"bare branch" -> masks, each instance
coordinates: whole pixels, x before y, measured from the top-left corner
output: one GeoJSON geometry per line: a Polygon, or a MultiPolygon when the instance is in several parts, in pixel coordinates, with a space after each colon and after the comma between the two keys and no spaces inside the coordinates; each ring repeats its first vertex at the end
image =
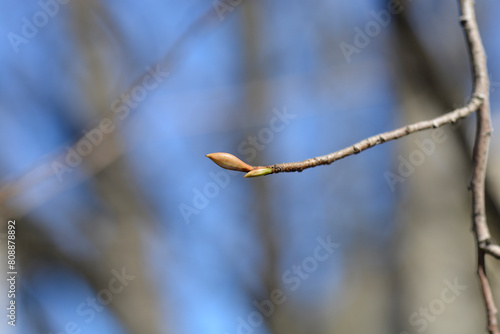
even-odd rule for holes
{"type": "MultiPolygon", "coordinates": [[[[351,155],[356,154],[380,144],[407,136],[410,134],[428,129],[437,128],[447,124],[452,124],[474,112],[482,105],[484,99],[482,95],[474,95],[465,106],[454,110],[446,114],[433,119],[414,123],[397,129],[372,136],[361,141],[353,145],[332,153],[298,162],[283,163],[264,166],[252,166],[253,170],[259,170],[266,169],[270,171],[259,175],[250,175],[246,174],[245,177],[257,176],[287,172],[300,172],[305,169],[315,167],[322,165],[328,165],[336,161],[351,155]]],[[[223,168],[230,169],[223,166],[217,162],[216,163],[223,168]]],[[[217,153],[212,153],[206,156],[208,156],[217,153]]]]}
{"type": "Polygon", "coordinates": [[[410,134],[428,129],[437,128],[447,124],[452,124],[476,111],[483,103],[484,98],[483,95],[473,95],[469,102],[463,107],[454,110],[446,114],[433,119],[414,123],[397,129],[372,136],[361,141],[353,145],[332,153],[298,162],[283,163],[264,166],[252,166],[254,171],[266,169],[270,171],[259,175],[248,175],[248,173],[244,176],[257,176],[287,172],[300,172],[305,169],[315,167],[322,165],[328,165],[336,161],[351,155],[356,154],[380,144],[407,136],[410,134]]]}
{"type": "Polygon", "coordinates": [[[348,156],[359,153],[370,148],[388,141],[398,139],[419,131],[439,127],[446,124],[454,123],[458,120],[476,111],[476,134],[472,158],[473,166],[473,172],[471,182],[473,214],[472,222],[478,256],[477,271],[485,304],[487,316],[487,327],[490,334],[499,334],[496,316],[497,312],[492,293],[486,274],[485,255],[488,254],[498,259],[500,258],[500,246],[493,244],[486,221],[485,188],[486,168],[491,132],[491,125],[489,105],[489,83],[485,51],[482,42],[477,24],[473,0],[460,0],[460,22],[463,28],[468,49],[472,71],[474,88],[471,98],[465,106],[452,111],[434,119],[419,122],[367,138],[353,145],[332,153],[298,162],[284,163],[265,166],[252,166],[244,177],[253,177],[282,172],[300,172],[305,169],[328,164],[348,156]]]}
{"type": "Polygon", "coordinates": [[[500,246],[495,244],[487,244],[485,241],[484,243],[480,243],[479,247],[484,251],[484,253],[488,254],[496,258],[496,259],[500,259],[500,246]]]}
{"type": "Polygon", "coordinates": [[[477,271],[485,304],[487,316],[487,327],[490,334],[498,334],[498,324],[496,316],[497,312],[490,285],[486,275],[485,254],[498,254],[498,246],[489,245],[491,239],[486,220],[485,195],[485,184],[487,161],[491,132],[491,126],[489,104],[489,83],[485,53],[478,27],[473,0],[460,0],[461,15],[460,20],[464,30],[468,47],[472,70],[475,94],[480,94],[485,97],[477,112],[475,141],[472,158],[473,162],[473,172],[471,182],[473,214],[472,221],[476,240],[478,261],[477,266],[477,271]]]}
{"type": "Polygon", "coordinates": [[[436,118],[411,124],[394,130],[376,135],[365,139],[353,145],[332,153],[299,162],[286,163],[263,166],[272,169],[272,173],[289,172],[300,172],[305,169],[322,165],[327,165],[348,156],[359,153],[380,144],[407,136],[410,134],[424,130],[435,128],[448,124],[452,124],[474,112],[483,102],[483,95],[474,95],[464,107],[456,109],[446,114],[436,118]]]}

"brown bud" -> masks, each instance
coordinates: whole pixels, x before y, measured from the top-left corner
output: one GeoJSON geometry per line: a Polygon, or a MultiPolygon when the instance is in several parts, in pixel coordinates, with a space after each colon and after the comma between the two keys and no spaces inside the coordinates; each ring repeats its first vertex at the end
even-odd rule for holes
{"type": "Polygon", "coordinates": [[[221,167],[226,169],[244,172],[249,172],[254,168],[239,159],[233,155],[227,153],[219,152],[217,153],[212,153],[205,155],[209,158],[215,163],[221,167]]]}

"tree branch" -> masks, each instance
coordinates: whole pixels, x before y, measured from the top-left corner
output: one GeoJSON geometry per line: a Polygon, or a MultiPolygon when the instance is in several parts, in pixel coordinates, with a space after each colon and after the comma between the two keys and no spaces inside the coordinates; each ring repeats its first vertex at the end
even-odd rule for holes
{"type": "MultiPolygon", "coordinates": [[[[235,164],[242,171],[248,172],[244,177],[255,177],[269,174],[285,172],[300,172],[305,169],[328,164],[348,156],[359,153],[370,148],[388,141],[398,139],[419,131],[439,127],[446,124],[454,123],[458,120],[476,111],[476,133],[474,147],[472,156],[473,170],[470,188],[472,192],[472,205],[473,209],[472,222],[475,237],[478,260],[477,271],[485,304],[487,316],[487,327],[490,334],[499,334],[496,316],[497,311],[489,282],[486,275],[485,255],[488,254],[500,260],[500,247],[492,242],[486,220],[485,193],[485,184],[487,161],[491,132],[491,125],[489,103],[489,83],[485,50],[482,43],[477,23],[473,0],[460,0],[460,22],[463,28],[468,49],[473,78],[473,90],[472,97],[464,107],[456,109],[439,117],[429,120],[419,122],[367,138],[353,145],[332,153],[298,162],[284,163],[265,166],[249,166],[235,157],[231,157],[231,167],[235,164]]],[[[225,152],[206,155],[223,168],[229,168],[223,165],[227,157],[225,152]]]]}
{"type": "Polygon", "coordinates": [[[473,163],[473,172],[471,182],[473,214],[472,219],[473,229],[475,236],[478,256],[477,271],[485,304],[487,316],[487,328],[490,334],[499,334],[496,315],[497,311],[488,279],[486,273],[485,254],[490,254],[498,258],[499,247],[491,244],[491,239],[486,220],[485,195],[485,182],[488,153],[491,133],[491,126],[489,104],[489,84],[486,57],[478,27],[473,0],[460,0],[461,15],[460,20],[464,30],[468,47],[472,70],[475,94],[481,94],[484,98],[483,102],[479,107],[476,114],[476,134],[472,157],[473,163]]]}
{"type": "Polygon", "coordinates": [[[474,112],[482,105],[484,99],[483,95],[476,94],[472,96],[469,102],[463,107],[454,110],[446,114],[433,119],[415,123],[390,131],[379,134],[365,139],[353,145],[332,153],[298,162],[284,163],[265,166],[258,166],[272,169],[272,173],[291,172],[300,172],[305,169],[323,165],[327,165],[348,156],[359,153],[375,146],[389,141],[398,139],[419,131],[440,127],[447,124],[452,124],[474,112]]]}
{"type": "Polygon", "coordinates": [[[207,156],[222,168],[247,172],[246,177],[252,177],[285,172],[300,172],[308,168],[316,167],[322,165],[328,165],[336,161],[351,155],[356,154],[380,144],[407,136],[413,133],[433,128],[437,128],[447,124],[452,124],[474,112],[483,104],[484,98],[482,94],[473,95],[465,106],[454,110],[446,114],[430,120],[422,121],[415,123],[390,131],[378,134],[363,140],[353,145],[332,153],[298,162],[283,163],[264,166],[250,166],[237,158],[227,153],[220,152],[207,154],[207,156]],[[234,168],[224,163],[228,156],[237,161],[241,168],[234,168]],[[246,170],[248,166],[252,169],[246,170]]]}

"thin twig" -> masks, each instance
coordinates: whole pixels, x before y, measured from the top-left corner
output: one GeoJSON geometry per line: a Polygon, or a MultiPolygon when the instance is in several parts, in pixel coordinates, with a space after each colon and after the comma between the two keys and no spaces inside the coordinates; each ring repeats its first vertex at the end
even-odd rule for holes
{"type": "Polygon", "coordinates": [[[472,96],[469,102],[463,107],[454,110],[448,113],[433,119],[415,123],[387,132],[376,135],[365,139],[353,145],[332,153],[298,162],[284,163],[258,167],[272,168],[272,173],[291,172],[300,172],[305,169],[323,165],[327,165],[333,162],[348,156],[359,153],[380,144],[393,140],[401,138],[413,133],[433,128],[437,128],[447,124],[452,124],[476,111],[482,104],[484,97],[478,94],[472,96]]]}

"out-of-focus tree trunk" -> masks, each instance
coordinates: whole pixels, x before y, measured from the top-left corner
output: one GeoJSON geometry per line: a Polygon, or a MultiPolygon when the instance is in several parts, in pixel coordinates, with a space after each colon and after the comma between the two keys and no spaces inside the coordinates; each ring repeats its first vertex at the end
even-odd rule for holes
{"type": "MultiPolygon", "coordinates": [[[[112,214],[101,214],[96,218],[100,223],[93,222],[94,229],[87,231],[87,235],[100,250],[103,255],[100,266],[103,270],[100,276],[100,283],[106,286],[111,268],[120,271],[124,267],[125,272],[135,277],[129,286],[113,298],[113,302],[108,305],[120,319],[126,329],[132,333],[160,333],[157,295],[147,273],[151,271],[147,264],[143,241],[151,226],[150,219],[137,197],[137,188],[128,176],[134,174],[129,171],[124,159],[119,159],[93,177],[94,188],[112,214]],[[102,240],[100,232],[110,228],[114,230],[112,240],[102,240]]],[[[108,78],[112,75],[105,70],[110,67],[109,60],[104,58],[98,47],[106,46],[102,31],[95,20],[95,16],[105,16],[108,26],[114,26],[112,19],[97,1],[73,4],[74,24],[73,28],[82,52],[82,57],[88,69],[87,77],[82,83],[91,109],[104,113],[109,110],[111,86],[108,78]]],[[[121,151],[120,144],[119,131],[115,131],[108,135],[107,141],[113,151],[121,151]]]]}
{"type": "MultiPolygon", "coordinates": [[[[262,253],[262,267],[258,268],[260,275],[262,287],[262,291],[251,293],[250,298],[259,302],[265,299],[269,300],[271,293],[274,289],[282,289],[280,269],[280,256],[282,244],[282,231],[278,231],[277,223],[272,214],[272,203],[268,179],[258,178],[252,181],[253,200],[249,202],[253,208],[251,211],[256,213],[257,221],[256,232],[261,241],[262,253]]],[[[266,90],[266,82],[261,74],[269,72],[262,68],[259,62],[259,51],[262,45],[261,38],[262,37],[260,12],[258,3],[248,1],[241,7],[242,29],[242,39],[245,50],[243,57],[246,81],[245,102],[247,113],[247,120],[249,124],[260,124],[264,120],[269,118],[266,103],[268,96],[266,90]]],[[[294,320],[287,315],[286,304],[274,305],[274,311],[270,317],[264,316],[264,322],[270,333],[276,334],[285,333],[289,334],[298,333],[294,324],[294,320]]],[[[257,150],[256,161],[266,161],[265,151],[257,150]]]]}
{"type": "MultiPolygon", "coordinates": [[[[92,212],[78,212],[70,224],[82,227],[82,239],[86,239],[94,248],[96,254],[101,254],[97,264],[77,257],[60,248],[50,234],[40,228],[38,222],[34,222],[33,207],[16,215],[16,209],[9,207],[2,208],[15,217],[23,217],[19,225],[19,243],[26,246],[20,248],[20,256],[28,278],[32,269],[37,269],[40,262],[59,265],[71,271],[89,284],[95,291],[94,297],[101,289],[108,288],[114,270],[134,277],[121,292],[114,294],[112,300],[106,307],[115,314],[119,322],[128,333],[165,333],[160,328],[157,294],[147,274],[151,271],[147,266],[144,241],[151,227],[150,220],[137,196],[137,188],[128,176],[134,174],[129,171],[125,159],[118,159],[103,170],[89,179],[89,187],[102,202],[103,210],[92,212]]],[[[105,9],[96,1],[71,3],[72,29],[81,58],[76,60],[83,63],[84,72],[69,65],[68,75],[75,75],[75,81],[80,83],[90,116],[86,118],[76,113],[70,113],[77,128],[85,128],[87,119],[98,119],[109,109],[112,89],[109,79],[112,75],[108,71],[110,65],[105,57],[106,40],[96,21],[96,16],[106,16],[105,9]]],[[[102,144],[95,148],[93,154],[98,156],[105,150],[121,152],[119,133],[116,131],[107,135],[102,144]]],[[[114,23],[110,17],[106,17],[106,24],[112,27],[114,23]]],[[[83,159],[81,168],[85,169],[89,159],[83,159]]],[[[25,295],[31,299],[30,304],[37,302],[32,295],[25,295]]],[[[39,322],[39,326],[49,327],[47,323],[39,322]]],[[[47,200],[53,195],[48,193],[47,200]]],[[[49,328],[56,331],[61,328],[49,328]]],[[[70,182],[72,175],[65,182],[70,182]]]]}

